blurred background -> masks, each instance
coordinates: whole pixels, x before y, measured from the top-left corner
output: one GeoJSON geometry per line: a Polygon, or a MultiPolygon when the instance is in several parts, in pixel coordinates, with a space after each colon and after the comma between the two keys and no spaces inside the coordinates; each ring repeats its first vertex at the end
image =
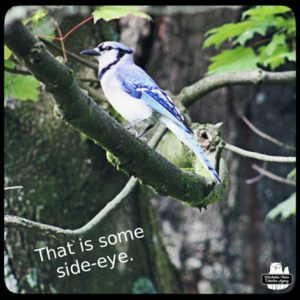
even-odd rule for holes
{"type": "MultiPolygon", "coordinates": [[[[283,267],[288,266],[290,272],[295,275],[295,164],[267,163],[243,157],[229,151],[223,151],[229,170],[229,188],[225,198],[201,211],[196,208],[188,207],[176,200],[154,194],[147,186],[140,185],[86,239],[92,238],[142,226],[146,238],[81,254],[80,259],[96,260],[99,256],[125,251],[134,259],[134,263],[123,265],[113,270],[101,269],[63,279],[57,278],[56,268],[65,261],[72,262],[72,257],[49,263],[41,263],[33,251],[36,247],[59,247],[62,242],[15,228],[5,229],[5,250],[4,254],[5,282],[9,290],[18,293],[270,293],[261,283],[261,274],[268,273],[271,262],[281,262],[283,267]],[[252,168],[253,163],[287,180],[294,184],[277,181],[262,175],[252,168]],[[277,211],[269,214],[277,205],[277,211]],[[286,199],[290,200],[279,207],[286,199]]],[[[5,186],[20,185],[24,188],[5,191],[5,213],[73,230],[85,224],[111,199],[123,188],[129,178],[107,162],[105,151],[52,114],[54,103],[49,93],[31,76],[23,74],[26,68],[20,64],[9,50],[5,48],[5,186]]],[[[149,73],[162,88],[176,95],[185,87],[210,74],[233,70],[248,71],[259,66],[268,71],[279,72],[295,69],[294,58],[281,53],[292,53],[295,42],[294,15],[287,9],[276,12],[271,5],[260,14],[262,28],[254,30],[250,25],[240,29],[223,27],[213,41],[207,43],[209,30],[231,23],[238,23],[254,15],[245,13],[255,7],[241,6],[149,6],[141,8],[130,7],[136,15],[140,11],[152,17],[152,22],[142,16],[126,15],[109,20],[88,21],[64,38],[64,49],[77,55],[84,49],[92,48],[104,40],[120,41],[135,50],[135,62],[149,73]],[[253,63],[253,54],[233,66],[232,62],[243,58],[244,52],[227,54],[226,59],[218,57],[224,50],[235,49],[232,40],[245,34],[249,36],[239,47],[250,47],[263,61],[253,63]],[[269,25],[278,17],[281,25],[269,25]],[[212,66],[212,56],[219,63],[212,66]],[[240,31],[234,36],[229,35],[235,30],[240,31]],[[278,34],[285,34],[285,38],[280,40],[278,34]]],[[[296,118],[295,83],[240,85],[220,88],[205,95],[191,106],[188,111],[192,121],[200,123],[223,123],[220,131],[225,142],[249,150],[272,155],[295,156],[296,118]],[[255,134],[241,118],[241,114],[262,131],[291,147],[279,146],[255,134]]],[[[57,25],[63,35],[94,13],[98,8],[86,6],[18,7],[13,7],[15,15],[21,18],[34,34],[44,39],[47,47],[55,56],[63,57],[62,42],[52,37],[59,36],[57,25]]],[[[80,83],[98,103],[119,121],[123,121],[101,97],[101,88],[96,79],[97,72],[66,52],[67,64],[74,72],[80,83]]]]}

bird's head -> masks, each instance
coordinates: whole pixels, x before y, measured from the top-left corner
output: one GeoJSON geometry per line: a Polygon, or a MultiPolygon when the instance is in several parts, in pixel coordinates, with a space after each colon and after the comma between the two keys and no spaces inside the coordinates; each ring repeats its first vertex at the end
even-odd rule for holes
{"type": "Polygon", "coordinates": [[[118,42],[111,41],[107,41],[107,42],[100,43],[98,46],[92,49],[82,51],[80,54],[82,54],[86,55],[93,56],[98,60],[100,65],[105,66],[119,60],[124,56],[127,55],[132,56],[133,50],[130,48],[118,42]]]}

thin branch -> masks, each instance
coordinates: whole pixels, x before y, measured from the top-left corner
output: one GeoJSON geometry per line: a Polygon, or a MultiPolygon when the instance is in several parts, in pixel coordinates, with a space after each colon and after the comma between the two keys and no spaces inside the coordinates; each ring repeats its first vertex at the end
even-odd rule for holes
{"type": "MultiPolygon", "coordinates": [[[[98,71],[98,66],[89,62],[82,58],[70,51],[66,50],[67,55],[78,62],[86,66],[87,66],[96,71],[98,71]]],[[[62,48],[49,41],[45,39],[40,37],[39,39],[48,46],[61,52],[63,52],[62,48]]]]}
{"type": "Polygon", "coordinates": [[[258,69],[258,70],[243,72],[229,72],[207,76],[193,84],[182,89],[182,90],[177,96],[182,102],[185,107],[189,107],[199,99],[208,93],[212,91],[225,86],[236,85],[246,85],[269,84],[291,83],[295,82],[296,73],[295,71],[275,72],[268,72],[258,69]]]}
{"type": "Polygon", "coordinates": [[[262,174],[258,174],[258,175],[252,178],[250,178],[246,180],[245,181],[246,184],[250,185],[256,183],[262,179],[263,177],[263,175],[262,174]]]}
{"type": "Polygon", "coordinates": [[[10,190],[17,189],[21,189],[24,187],[22,186],[13,186],[9,187],[4,187],[4,190],[10,190]]]}
{"type": "Polygon", "coordinates": [[[273,162],[282,163],[295,163],[296,161],[296,157],[273,156],[250,151],[242,149],[236,146],[226,143],[224,149],[228,150],[235,153],[245,157],[263,161],[273,162]]]}
{"type": "MultiPolygon", "coordinates": [[[[258,174],[258,175],[252,178],[247,179],[246,178],[245,183],[249,185],[256,183],[262,179],[263,177],[263,175],[262,174],[258,174]]],[[[263,162],[263,167],[265,170],[266,166],[267,168],[268,162],[263,162]]]]}
{"type": "Polygon", "coordinates": [[[4,67],[4,71],[11,72],[9,73],[24,75],[26,76],[31,75],[32,77],[32,73],[28,71],[24,70],[12,69],[13,68],[4,67]]]}
{"type": "Polygon", "coordinates": [[[268,171],[265,169],[253,164],[252,167],[252,168],[258,172],[262,175],[272,179],[279,182],[287,184],[292,186],[296,186],[296,182],[295,181],[284,178],[277,175],[268,171]]]}
{"type": "MultiPolygon", "coordinates": [[[[59,239],[80,237],[85,235],[92,231],[95,227],[99,225],[107,215],[117,207],[134,189],[138,183],[138,179],[132,176],[124,187],[117,196],[110,201],[105,206],[96,216],[83,226],[79,228],[74,230],[66,229],[33,221],[28,219],[22,218],[17,216],[5,215],[4,221],[5,227],[14,227],[19,229],[32,230],[42,235],[47,235],[54,238],[59,239]]],[[[156,147],[165,133],[166,131],[166,127],[161,125],[155,133],[148,143],[149,147],[156,148],[156,147]]]]}
{"type": "Polygon", "coordinates": [[[63,38],[62,33],[58,24],[55,19],[51,16],[50,17],[49,15],[50,19],[54,25],[59,35],[60,39],[59,38],[61,45],[61,47],[63,54],[65,64],[67,61],[66,48],[65,50],[64,37],[63,38]]]}
{"type": "Polygon", "coordinates": [[[83,21],[76,25],[67,32],[63,37],[63,39],[65,39],[74,31],[78,28],[80,27],[89,21],[93,19],[93,16],[89,16],[89,17],[83,20],[83,21]]]}
{"type": "Polygon", "coordinates": [[[258,129],[245,115],[240,115],[240,117],[247,126],[254,132],[258,135],[267,140],[279,146],[290,150],[294,150],[295,152],[296,148],[294,146],[288,145],[267,134],[258,129]]]}
{"type": "MultiPolygon", "coordinates": [[[[4,66],[4,71],[10,72],[10,73],[23,75],[27,76],[30,75],[32,76],[33,74],[29,71],[25,70],[21,70],[5,67],[4,66]]],[[[99,81],[98,79],[82,78],[75,78],[79,81],[82,82],[95,83],[99,83],[99,81]]]]}

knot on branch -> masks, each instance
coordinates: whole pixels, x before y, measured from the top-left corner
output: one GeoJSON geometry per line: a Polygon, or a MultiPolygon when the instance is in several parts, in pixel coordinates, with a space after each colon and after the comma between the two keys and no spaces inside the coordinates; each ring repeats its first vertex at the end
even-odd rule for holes
{"type": "Polygon", "coordinates": [[[266,72],[262,71],[264,70],[258,69],[257,72],[257,76],[256,83],[259,84],[263,83],[266,76],[266,72]]]}
{"type": "Polygon", "coordinates": [[[218,129],[222,126],[222,122],[217,124],[205,124],[203,125],[199,124],[192,126],[195,128],[194,131],[198,142],[204,150],[208,151],[209,152],[215,152],[219,146],[223,146],[223,149],[225,144],[221,137],[220,133],[218,129]]]}
{"type": "Polygon", "coordinates": [[[41,60],[42,60],[41,57],[42,52],[45,50],[45,45],[41,42],[37,42],[32,48],[30,51],[30,55],[29,60],[31,64],[36,65],[40,64],[41,60]]]}

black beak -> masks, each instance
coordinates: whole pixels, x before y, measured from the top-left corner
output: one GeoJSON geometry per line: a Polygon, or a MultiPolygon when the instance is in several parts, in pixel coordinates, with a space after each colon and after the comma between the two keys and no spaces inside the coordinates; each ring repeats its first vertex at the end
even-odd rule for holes
{"type": "Polygon", "coordinates": [[[85,50],[80,52],[80,54],[82,54],[92,56],[96,56],[100,55],[100,52],[97,51],[93,49],[88,49],[90,50],[85,50]]]}

